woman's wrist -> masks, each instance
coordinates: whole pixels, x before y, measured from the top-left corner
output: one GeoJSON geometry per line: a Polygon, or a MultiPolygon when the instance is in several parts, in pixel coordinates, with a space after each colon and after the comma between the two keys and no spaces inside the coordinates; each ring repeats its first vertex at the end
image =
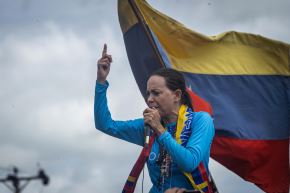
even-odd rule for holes
{"type": "Polygon", "coordinates": [[[107,83],[106,82],[106,79],[103,79],[97,78],[97,82],[103,84],[107,83]]]}
{"type": "Polygon", "coordinates": [[[161,125],[157,127],[156,130],[157,135],[160,136],[166,131],[164,127],[161,125]]]}

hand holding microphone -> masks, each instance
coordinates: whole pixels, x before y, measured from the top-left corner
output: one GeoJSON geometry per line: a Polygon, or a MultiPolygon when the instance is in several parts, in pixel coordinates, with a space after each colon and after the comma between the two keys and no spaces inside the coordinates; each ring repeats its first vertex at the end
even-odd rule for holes
{"type": "Polygon", "coordinates": [[[153,107],[154,108],[146,108],[143,113],[144,118],[144,122],[146,130],[146,136],[147,138],[147,133],[150,135],[150,131],[152,129],[158,136],[162,134],[165,130],[161,123],[161,118],[159,114],[158,110],[153,107]],[[149,129],[149,132],[147,132],[147,129],[148,131],[149,129]],[[146,128],[150,128],[148,129],[146,128]]]}

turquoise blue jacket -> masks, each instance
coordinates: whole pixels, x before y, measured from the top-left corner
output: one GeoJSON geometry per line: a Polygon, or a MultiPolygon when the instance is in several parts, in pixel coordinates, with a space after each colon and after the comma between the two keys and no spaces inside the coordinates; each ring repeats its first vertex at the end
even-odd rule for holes
{"type": "MultiPolygon", "coordinates": [[[[199,164],[202,161],[208,171],[208,165],[210,153],[210,148],[214,135],[214,130],[213,121],[210,115],[205,112],[195,112],[193,122],[191,125],[192,131],[185,148],[177,143],[168,130],[156,139],[151,150],[147,164],[151,180],[153,185],[149,193],[160,193],[171,187],[182,187],[188,189],[192,189],[191,185],[181,171],[182,170],[186,172],[192,172],[199,164]],[[163,187],[158,186],[158,179],[160,175],[160,167],[156,162],[159,152],[159,148],[160,144],[164,147],[170,155],[173,161],[171,168],[171,173],[170,177],[166,178],[163,187]]],[[[106,93],[109,83],[101,84],[97,82],[95,90],[94,117],[95,115],[95,127],[99,130],[111,136],[142,146],[144,145],[144,122],[143,118],[124,121],[113,120],[109,111],[107,103],[106,93]]],[[[169,128],[174,127],[177,123],[172,123],[165,126],[169,128]]]]}

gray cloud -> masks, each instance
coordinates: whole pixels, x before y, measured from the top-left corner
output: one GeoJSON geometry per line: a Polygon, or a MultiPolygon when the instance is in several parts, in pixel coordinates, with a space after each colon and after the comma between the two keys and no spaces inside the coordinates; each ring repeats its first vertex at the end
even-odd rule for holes
{"type": "MultiPolygon", "coordinates": [[[[21,169],[20,175],[30,175],[37,172],[37,162],[45,169],[51,178],[51,185],[43,188],[41,184],[36,182],[31,183],[24,191],[31,192],[108,192],[120,192],[124,182],[140,152],[141,148],[113,138],[95,130],[93,118],[93,103],[96,69],[95,62],[100,55],[103,43],[107,42],[109,51],[113,56],[112,70],[109,76],[110,86],[108,93],[109,106],[112,111],[112,116],[117,119],[130,119],[140,117],[146,105],[139,92],[131,71],[127,57],[117,16],[117,1],[95,1],[91,0],[59,1],[50,1],[22,0],[14,1],[0,0],[0,107],[0,178],[5,176],[14,164],[21,169]]],[[[288,1],[245,1],[241,2],[223,1],[203,1],[199,0],[185,1],[151,1],[152,5],[194,30],[209,35],[213,35],[230,30],[244,31],[252,33],[258,33],[276,39],[289,42],[290,38],[288,30],[289,22],[289,14],[286,8],[290,6],[288,1]]],[[[212,160],[210,166],[221,192],[261,192],[258,188],[236,176],[212,160]]],[[[150,181],[146,170],[145,175],[145,193],[150,187],[150,181]]],[[[0,192],[10,192],[5,186],[0,185],[0,192]]],[[[139,181],[136,192],[141,192],[141,185],[139,181]]]]}

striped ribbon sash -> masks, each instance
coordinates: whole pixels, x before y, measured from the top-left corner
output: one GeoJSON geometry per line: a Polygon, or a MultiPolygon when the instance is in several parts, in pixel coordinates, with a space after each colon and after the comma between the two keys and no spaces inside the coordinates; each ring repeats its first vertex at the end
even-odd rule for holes
{"type": "MultiPolygon", "coordinates": [[[[189,137],[192,131],[191,130],[191,124],[193,120],[193,112],[191,109],[184,105],[182,105],[179,110],[178,120],[177,125],[175,138],[178,144],[180,144],[185,147],[189,137]]],[[[194,171],[190,173],[184,172],[183,173],[187,178],[195,190],[197,190],[201,192],[202,193],[212,193],[212,189],[210,184],[209,181],[208,175],[204,165],[202,161],[194,171]]]]}
{"type": "Polygon", "coordinates": [[[132,193],[134,192],[137,181],[142,170],[143,169],[148,157],[152,147],[156,134],[153,134],[150,138],[148,147],[144,146],[134,166],[131,171],[123,188],[123,189],[122,193],[132,193]]]}

